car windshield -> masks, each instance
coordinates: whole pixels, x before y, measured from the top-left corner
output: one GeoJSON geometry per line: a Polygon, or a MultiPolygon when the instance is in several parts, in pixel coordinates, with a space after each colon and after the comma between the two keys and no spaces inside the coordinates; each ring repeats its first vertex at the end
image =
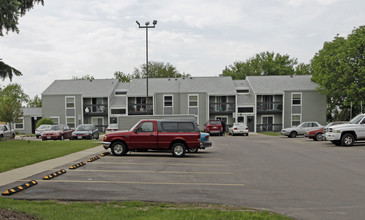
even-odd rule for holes
{"type": "Polygon", "coordinates": [[[209,124],[216,125],[221,125],[221,122],[219,120],[215,120],[213,121],[209,121],[209,124]]]}
{"type": "Polygon", "coordinates": [[[54,125],[52,126],[51,126],[47,129],[50,130],[62,130],[62,129],[61,125],[54,125]]]}
{"type": "Polygon", "coordinates": [[[92,125],[81,125],[77,127],[76,130],[77,131],[88,131],[92,130],[92,125]]]}
{"type": "Polygon", "coordinates": [[[350,119],[349,124],[357,124],[362,120],[364,116],[363,115],[359,115],[357,116],[351,120],[350,119]]]}
{"type": "Polygon", "coordinates": [[[37,128],[40,129],[47,129],[52,125],[41,125],[37,128]]]}

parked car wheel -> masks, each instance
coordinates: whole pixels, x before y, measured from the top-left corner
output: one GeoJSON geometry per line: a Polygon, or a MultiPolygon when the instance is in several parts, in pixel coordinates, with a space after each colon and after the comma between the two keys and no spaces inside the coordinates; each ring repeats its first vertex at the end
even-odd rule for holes
{"type": "Polygon", "coordinates": [[[352,146],[354,144],[355,140],[353,135],[351,134],[344,134],[341,139],[341,144],[344,146],[352,146]]]}
{"type": "Polygon", "coordinates": [[[296,131],[292,131],[289,136],[291,138],[296,138],[297,136],[297,132],[296,131]]]}
{"type": "Polygon", "coordinates": [[[112,154],[116,156],[121,156],[125,155],[128,151],[128,149],[126,145],[124,143],[120,142],[114,142],[111,147],[112,154]]]}
{"type": "Polygon", "coordinates": [[[186,148],[184,144],[182,143],[175,143],[172,147],[172,155],[175,157],[182,157],[184,156],[186,152],[186,148]]]}
{"type": "Polygon", "coordinates": [[[323,139],[323,134],[321,133],[317,133],[314,138],[315,141],[322,141],[323,139]]]}

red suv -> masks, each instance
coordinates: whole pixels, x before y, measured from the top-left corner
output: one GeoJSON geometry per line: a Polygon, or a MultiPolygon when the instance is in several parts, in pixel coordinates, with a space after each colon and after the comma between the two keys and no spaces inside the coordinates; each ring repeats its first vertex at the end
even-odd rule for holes
{"type": "Polygon", "coordinates": [[[207,133],[211,134],[215,134],[222,135],[224,133],[222,124],[220,120],[208,120],[206,124],[205,125],[205,130],[203,130],[207,133]]]}

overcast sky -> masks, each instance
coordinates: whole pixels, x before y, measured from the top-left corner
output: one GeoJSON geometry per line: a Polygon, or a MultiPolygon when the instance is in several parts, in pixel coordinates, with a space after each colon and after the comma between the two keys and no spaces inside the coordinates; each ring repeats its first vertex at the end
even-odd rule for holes
{"type": "MultiPolygon", "coordinates": [[[[55,79],[70,79],[74,76],[92,75],[96,78],[112,78],[115,71],[130,73],[145,62],[145,29],[139,29],[136,20],[143,24],[147,21],[159,21],[155,29],[149,29],[149,61],[168,62],[176,67],[178,71],[188,73],[194,76],[218,76],[225,67],[236,61],[243,61],[263,51],[268,51],[288,55],[293,58],[298,58],[299,62],[309,63],[311,59],[323,46],[324,42],[333,40],[336,35],[347,36],[354,28],[365,24],[365,0],[224,0],[186,0],[182,1],[168,0],[131,0],[127,1],[117,0],[45,0],[45,6],[38,5],[19,20],[20,34],[11,33],[0,38],[0,59],[21,71],[23,76],[13,78],[13,82],[19,83],[27,94],[32,97],[42,93],[55,79]]],[[[7,85],[10,80],[0,81],[0,85],[7,85]]]]}

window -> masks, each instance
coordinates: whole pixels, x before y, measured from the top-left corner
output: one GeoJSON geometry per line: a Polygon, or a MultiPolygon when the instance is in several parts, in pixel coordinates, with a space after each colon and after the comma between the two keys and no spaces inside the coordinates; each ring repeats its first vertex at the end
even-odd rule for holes
{"type": "Polygon", "coordinates": [[[59,124],[59,117],[57,116],[52,116],[50,117],[49,117],[54,124],[57,125],[59,124]]]}
{"type": "Polygon", "coordinates": [[[179,122],[178,125],[178,130],[184,132],[190,132],[194,131],[194,124],[190,122],[179,122]]]}
{"type": "Polygon", "coordinates": [[[15,124],[14,127],[15,125],[15,130],[23,130],[24,128],[24,118],[22,117],[16,120],[15,119],[15,124]]]}
{"type": "Polygon", "coordinates": [[[123,115],[126,114],[126,109],[111,109],[111,114],[123,115]]]}
{"type": "Polygon", "coordinates": [[[298,126],[301,122],[301,115],[292,115],[292,126],[298,126]]]}
{"type": "Polygon", "coordinates": [[[146,122],[142,123],[138,128],[137,131],[140,132],[153,132],[153,122],[146,122]]]}
{"type": "Polygon", "coordinates": [[[240,89],[236,90],[238,92],[236,93],[243,94],[248,94],[249,92],[249,90],[247,89],[240,89]]]}
{"type": "Polygon", "coordinates": [[[75,107],[75,97],[66,97],[66,109],[74,109],[75,107]]]}
{"type": "Polygon", "coordinates": [[[115,96],[125,96],[127,93],[127,91],[115,91],[115,96]]]}
{"type": "Polygon", "coordinates": [[[253,107],[238,107],[238,112],[241,113],[253,113],[253,107]]]}
{"type": "Polygon", "coordinates": [[[172,105],[172,96],[168,95],[170,96],[164,96],[164,106],[167,107],[171,107],[172,105]]]}
{"type": "Polygon", "coordinates": [[[189,95],[189,107],[197,107],[198,105],[198,96],[196,95],[189,95]]]}
{"type": "Polygon", "coordinates": [[[292,94],[292,105],[301,105],[301,94],[294,94],[296,93],[292,94]]]}
{"type": "Polygon", "coordinates": [[[66,123],[68,127],[73,128],[77,127],[75,125],[75,118],[73,117],[67,117],[66,119],[66,123]]]}
{"type": "Polygon", "coordinates": [[[195,131],[195,128],[193,123],[191,122],[163,122],[161,123],[162,131],[165,132],[191,132],[195,131]]]}
{"type": "Polygon", "coordinates": [[[110,117],[110,124],[117,124],[117,117],[110,117]]]}

